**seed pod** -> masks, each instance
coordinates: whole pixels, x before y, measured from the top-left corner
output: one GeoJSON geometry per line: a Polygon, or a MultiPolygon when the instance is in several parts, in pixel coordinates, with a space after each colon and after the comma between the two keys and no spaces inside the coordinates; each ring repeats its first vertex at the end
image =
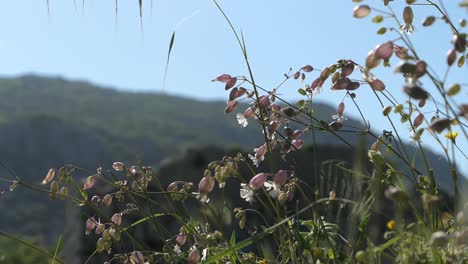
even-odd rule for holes
{"type": "Polygon", "coordinates": [[[357,5],[353,10],[353,16],[356,18],[363,18],[369,15],[371,11],[370,7],[367,5],[357,5]]]}
{"type": "Polygon", "coordinates": [[[342,68],[341,73],[341,77],[346,77],[352,74],[354,70],[355,66],[354,63],[350,62],[351,63],[348,63],[342,68]]]}
{"type": "Polygon", "coordinates": [[[421,113],[417,115],[413,122],[413,126],[416,128],[421,125],[424,120],[424,115],[421,113]]]}
{"type": "Polygon", "coordinates": [[[306,65],[302,67],[301,70],[303,70],[305,72],[309,72],[313,71],[314,68],[310,65],[306,65]]]}
{"type": "Polygon", "coordinates": [[[97,234],[100,234],[104,232],[105,230],[105,225],[103,224],[98,224],[95,230],[96,235],[97,234]]]}
{"type": "Polygon", "coordinates": [[[427,65],[425,61],[420,60],[415,63],[416,70],[415,68],[414,76],[417,78],[418,78],[422,77],[425,74],[427,69],[427,65]]]}
{"type": "Polygon", "coordinates": [[[60,190],[60,197],[63,201],[65,199],[69,192],[68,193],[68,188],[64,186],[64,188],[63,186],[60,190]]]}
{"type": "Polygon", "coordinates": [[[437,19],[433,16],[429,16],[425,18],[422,24],[423,26],[427,27],[432,25],[436,20],[437,19]]]}
{"type": "Polygon", "coordinates": [[[230,101],[227,105],[224,111],[226,112],[224,113],[229,113],[233,111],[237,107],[238,103],[237,101],[230,101]]]}
{"type": "Polygon", "coordinates": [[[388,116],[392,109],[392,107],[390,106],[388,106],[383,109],[383,114],[384,116],[388,116]]]}
{"type": "Polygon", "coordinates": [[[343,90],[347,88],[350,83],[351,82],[349,78],[345,77],[346,78],[341,78],[336,81],[332,87],[332,90],[343,90]]]}
{"type": "Polygon", "coordinates": [[[49,196],[52,200],[56,199],[57,195],[57,193],[59,190],[59,183],[56,181],[54,181],[51,183],[49,196]]]}
{"type": "Polygon", "coordinates": [[[370,69],[374,68],[378,66],[382,60],[376,56],[374,51],[370,51],[366,59],[366,68],[370,69]]]}
{"type": "Polygon", "coordinates": [[[459,53],[463,53],[465,51],[467,43],[466,38],[466,34],[456,34],[455,36],[454,34],[453,41],[456,52],[457,50],[459,53]]]}
{"type": "Polygon", "coordinates": [[[452,49],[448,51],[447,56],[447,62],[448,66],[450,66],[455,62],[456,58],[456,50],[454,49],[452,49]]]}
{"type": "Polygon", "coordinates": [[[321,73],[320,75],[320,79],[323,81],[324,81],[328,78],[331,73],[331,72],[330,68],[324,68],[321,73]]]}
{"type": "Polygon", "coordinates": [[[229,90],[230,88],[234,87],[237,81],[237,77],[232,77],[227,83],[226,81],[225,90],[229,90]]]}

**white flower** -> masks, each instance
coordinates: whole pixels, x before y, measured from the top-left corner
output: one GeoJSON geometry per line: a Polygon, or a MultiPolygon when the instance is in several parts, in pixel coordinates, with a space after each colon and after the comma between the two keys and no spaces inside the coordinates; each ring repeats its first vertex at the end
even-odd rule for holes
{"type": "Polygon", "coordinates": [[[202,254],[201,262],[202,260],[202,262],[206,260],[207,258],[208,252],[208,248],[204,248],[206,249],[203,249],[202,254]]]}
{"type": "Polygon", "coordinates": [[[342,115],[336,114],[337,115],[332,115],[332,119],[333,119],[337,122],[341,122],[347,120],[347,118],[342,115]]]}
{"type": "Polygon", "coordinates": [[[236,117],[238,122],[242,127],[246,127],[248,124],[247,118],[243,115],[245,114],[239,113],[237,113],[236,117]]]}
{"type": "Polygon", "coordinates": [[[399,28],[401,32],[406,32],[408,34],[412,34],[415,30],[414,26],[411,24],[406,24],[401,26],[399,27],[401,28],[399,28]]]}
{"type": "Polygon", "coordinates": [[[206,193],[201,193],[193,192],[192,194],[196,195],[196,198],[202,202],[203,203],[209,203],[210,200],[206,193]]]}
{"type": "Polygon", "coordinates": [[[253,202],[254,200],[253,195],[254,197],[254,192],[247,184],[243,183],[241,183],[240,196],[241,198],[246,200],[248,202],[253,202]]]}
{"type": "Polygon", "coordinates": [[[179,246],[180,245],[175,244],[177,245],[175,245],[173,250],[176,255],[180,255],[181,254],[181,250],[179,246]]]}
{"type": "Polygon", "coordinates": [[[278,184],[272,181],[266,181],[264,184],[265,189],[268,191],[270,197],[277,199],[279,195],[281,190],[281,186],[278,184]]]}
{"type": "Polygon", "coordinates": [[[258,158],[255,156],[251,154],[248,154],[248,156],[252,161],[255,166],[258,167],[261,161],[262,162],[264,160],[264,156],[262,156],[259,158],[258,158]]]}

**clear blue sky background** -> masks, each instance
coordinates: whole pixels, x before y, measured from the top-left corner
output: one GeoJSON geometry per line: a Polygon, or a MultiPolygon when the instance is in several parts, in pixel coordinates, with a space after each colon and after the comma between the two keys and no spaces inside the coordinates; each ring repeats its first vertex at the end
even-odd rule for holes
{"type": "MultiPolygon", "coordinates": [[[[130,91],[161,91],[168,47],[172,31],[177,31],[166,83],[166,93],[197,98],[202,100],[225,99],[227,95],[221,84],[209,81],[223,72],[241,76],[247,73],[239,48],[226,22],[210,0],[191,1],[187,0],[155,1],[144,0],[143,17],[143,32],[140,28],[138,1],[119,0],[119,15],[115,16],[115,0],[86,0],[83,10],[82,0],[64,0],[50,0],[50,17],[47,10],[46,0],[0,1],[0,76],[14,76],[30,73],[86,80],[102,85],[130,91]]],[[[374,33],[383,25],[394,25],[389,19],[380,25],[370,23],[370,17],[359,20],[352,18],[352,9],[356,4],[349,0],[305,1],[255,1],[241,0],[235,1],[219,0],[237,29],[242,29],[257,82],[265,87],[274,87],[283,77],[290,67],[297,68],[308,63],[317,68],[322,68],[342,58],[348,58],[363,64],[367,52],[380,43],[397,37],[396,33],[391,32],[381,36],[374,33]]],[[[451,36],[447,26],[440,19],[429,31],[421,26],[422,13],[438,15],[433,8],[426,6],[414,6],[416,30],[411,37],[423,58],[429,62],[441,76],[446,69],[445,55],[450,46],[451,36]]],[[[361,87],[357,92],[357,99],[375,130],[391,129],[381,116],[380,108],[368,87],[361,87]]],[[[393,74],[376,71],[377,75],[387,84],[387,88],[402,101],[402,78],[393,74]]],[[[467,17],[467,12],[457,7],[459,1],[447,0],[446,6],[453,21],[467,17]]],[[[302,84],[297,81],[291,81],[279,92],[288,99],[298,98],[297,90],[302,84]]],[[[337,105],[344,94],[326,90],[316,99],[337,105]]],[[[450,72],[448,84],[458,79],[468,84],[467,66],[450,72]]],[[[358,117],[356,109],[349,102],[345,114],[358,117]]],[[[400,14],[404,6],[402,1],[396,1],[395,11],[400,14]]],[[[466,172],[468,168],[467,160],[462,157],[459,162],[466,172]]],[[[422,79],[429,91],[434,91],[428,80],[422,79]]],[[[461,136],[461,148],[467,149],[466,139],[461,136]]],[[[467,90],[464,86],[460,98],[466,98],[467,90]]],[[[429,144],[433,143],[426,134],[424,141],[429,144]]],[[[310,83],[317,73],[313,73],[306,82],[310,83]]],[[[372,4],[381,5],[379,1],[366,1],[372,4]]],[[[394,57],[392,64],[398,63],[394,57]]],[[[399,130],[407,130],[402,125],[399,130]]]]}

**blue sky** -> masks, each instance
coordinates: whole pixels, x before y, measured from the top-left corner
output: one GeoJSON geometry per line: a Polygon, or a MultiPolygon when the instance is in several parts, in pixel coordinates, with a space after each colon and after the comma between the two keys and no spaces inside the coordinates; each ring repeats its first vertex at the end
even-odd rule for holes
{"type": "MultiPolygon", "coordinates": [[[[115,0],[86,0],[83,9],[81,0],[61,0],[50,0],[50,16],[47,10],[46,0],[0,1],[0,76],[14,76],[31,73],[85,80],[102,85],[130,91],[161,91],[168,47],[172,31],[177,32],[165,87],[167,93],[206,100],[227,98],[227,94],[219,83],[211,83],[211,79],[220,74],[246,75],[247,71],[238,46],[226,22],[210,0],[191,1],[187,0],[144,1],[143,16],[143,31],[141,28],[137,1],[119,1],[119,12],[115,17],[115,0]]],[[[255,77],[258,83],[265,87],[273,87],[280,82],[290,67],[295,69],[305,64],[310,64],[316,68],[323,68],[342,58],[352,59],[363,64],[366,54],[378,44],[388,40],[396,39],[396,34],[391,32],[381,36],[374,33],[382,26],[391,24],[385,20],[381,25],[370,23],[371,16],[360,20],[352,18],[352,9],[356,4],[349,0],[307,1],[303,0],[279,1],[219,0],[221,4],[237,29],[243,31],[255,77]]],[[[439,20],[430,30],[423,28],[420,23],[426,14],[438,15],[430,6],[414,6],[416,32],[410,37],[421,52],[421,57],[433,64],[433,68],[443,76],[445,69],[445,55],[450,46],[451,35],[446,24],[439,20]]],[[[380,108],[368,87],[362,87],[356,91],[358,101],[375,130],[392,129],[382,120],[380,108]]],[[[401,88],[403,84],[402,78],[391,73],[375,71],[397,98],[404,101],[401,88]]],[[[296,80],[286,84],[280,92],[286,99],[298,98],[297,89],[303,85],[296,80]]],[[[336,105],[343,98],[343,93],[326,90],[315,99],[336,105]]],[[[467,18],[467,12],[456,7],[459,1],[445,1],[451,18],[456,22],[460,18],[467,18]]],[[[450,71],[447,84],[459,80],[467,84],[467,67],[450,71]]],[[[349,102],[345,115],[358,116],[349,102]]],[[[404,0],[395,6],[396,13],[401,14],[404,0]]],[[[467,159],[460,159],[461,165],[468,171],[467,159]]],[[[466,85],[458,98],[467,97],[466,85]]],[[[466,139],[461,138],[461,147],[467,149],[466,139]]],[[[310,83],[317,73],[313,73],[306,82],[310,83]]],[[[429,80],[423,80],[430,91],[429,80]]],[[[428,137],[426,142],[430,145],[432,141],[428,137]]]]}

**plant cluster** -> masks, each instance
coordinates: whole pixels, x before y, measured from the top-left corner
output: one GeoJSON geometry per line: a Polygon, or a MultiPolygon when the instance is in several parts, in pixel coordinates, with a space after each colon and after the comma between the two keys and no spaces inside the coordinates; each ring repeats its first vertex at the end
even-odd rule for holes
{"type": "MultiPolygon", "coordinates": [[[[399,263],[466,263],[468,259],[468,204],[463,197],[456,161],[466,162],[468,158],[457,142],[467,140],[468,102],[462,102],[466,82],[447,85],[446,78],[451,71],[463,70],[467,56],[467,35],[461,31],[466,27],[466,19],[457,24],[449,17],[442,2],[407,0],[403,10],[396,10],[390,0],[372,4],[383,6],[378,8],[365,4],[358,3],[352,13],[355,18],[363,19],[376,12],[371,22],[384,25],[376,33],[390,35],[391,39],[376,46],[362,62],[346,59],[340,59],[321,69],[311,65],[290,69],[276,87],[268,89],[257,84],[250,68],[245,42],[218,4],[214,2],[231,27],[241,49],[249,73],[246,77],[222,74],[211,81],[222,83],[229,93],[225,113],[234,113],[242,101],[247,107],[236,114],[239,125],[245,127],[253,123],[259,124],[264,139],[247,156],[241,153],[209,163],[199,182],[174,181],[166,187],[162,185],[158,175],[150,167],[116,162],[112,165],[113,171],[98,170],[80,186],[72,177],[80,169],[67,165],[59,169],[56,177],[54,168],[50,170],[42,184],[50,184],[49,197],[68,199],[83,207],[88,215],[82,231],[96,239],[96,249],[88,262],[97,254],[105,255],[107,263],[321,263],[379,263],[389,261],[399,263]],[[326,133],[338,138],[351,149],[356,148],[343,137],[346,133],[366,135],[374,139],[367,149],[363,166],[342,166],[336,167],[357,182],[359,196],[349,197],[332,188],[324,195],[297,175],[293,165],[282,166],[275,162],[275,155],[284,160],[307,144],[313,144],[316,133],[326,133]],[[423,7],[432,7],[433,14],[424,19],[420,30],[429,30],[434,23],[445,23],[453,36],[444,64],[447,68],[442,79],[419,54],[410,34],[417,34],[413,16],[423,7]],[[454,188],[451,194],[453,204],[445,205],[432,166],[426,159],[422,141],[423,137],[431,137],[444,152],[449,165],[454,188]],[[389,129],[377,134],[372,131],[362,109],[356,102],[357,89],[373,94],[382,107],[382,118],[388,120],[389,129]],[[327,87],[343,98],[329,120],[320,120],[314,116],[314,99],[327,87]],[[391,70],[401,77],[405,102],[399,102],[378,75],[379,71],[391,70]],[[132,233],[140,224],[164,242],[159,248],[151,248],[132,233]],[[396,122],[407,124],[418,151],[412,152],[403,145],[404,134],[396,129],[396,122]],[[301,100],[290,102],[280,97],[282,87],[298,84],[301,100]],[[345,113],[355,108],[363,120],[362,128],[347,125],[345,113]],[[233,208],[230,199],[223,195],[228,188],[235,188],[244,205],[233,208]],[[423,163],[415,164],[412,154],[420,157],[423,163]],[[171,225],[166,225],[163,218],[171,218],[171,225]],[[345,218],[348,226],[336,223],[345,218]],[[390,216],[385,210],[391,208],[390,216]]],[[[320,185],[320,171],[311,171],[316,178],[315,185],[320,185]]],[[[13,185],[26,184],[17,178],[13,185]]]]}

